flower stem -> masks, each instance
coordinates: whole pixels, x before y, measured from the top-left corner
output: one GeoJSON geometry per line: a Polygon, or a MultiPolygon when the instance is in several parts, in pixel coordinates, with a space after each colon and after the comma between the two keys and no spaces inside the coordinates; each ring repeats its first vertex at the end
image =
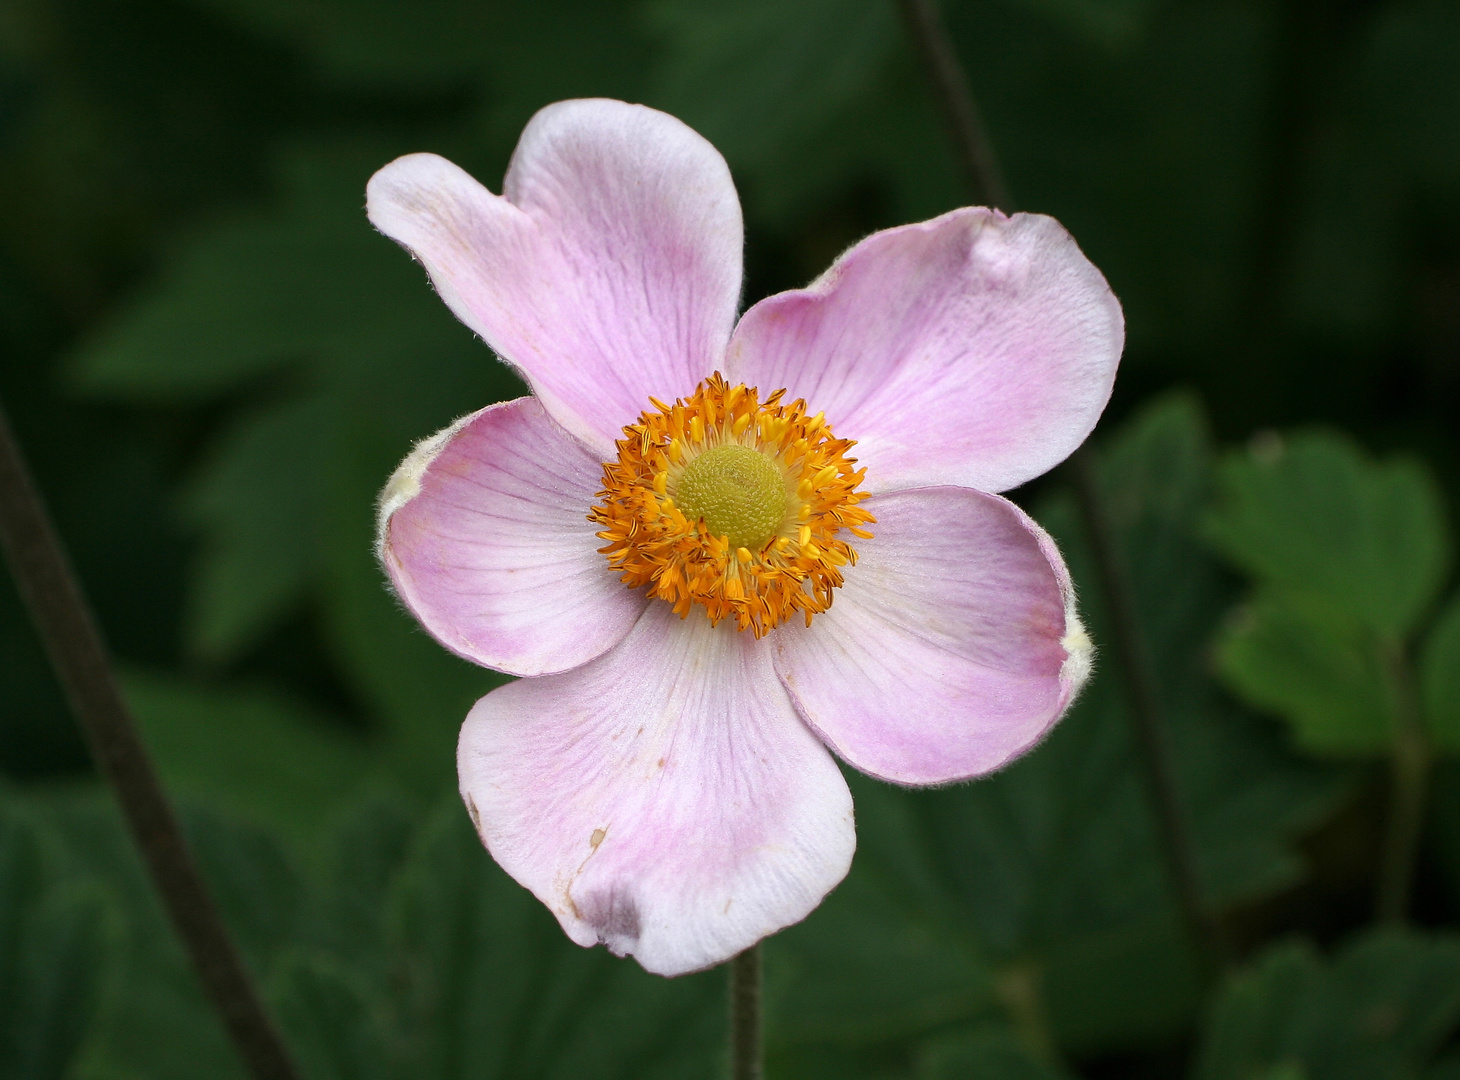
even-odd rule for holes
{"type": "Polygon", "coordinates": [[[1196,851],[1179,794],[1175,756],[1163,716],[1154,671],[1141,630],[1133,593],[1088,446],[1083,446],[1070,457],[1069,466],[1110,621],[1113,650],[1124,679],[1127,702],[1154,807],[1171,882],[1180,911],[1194,942],[1210,966],[1222,966],[1229,958],[1228,942],[1220,919],[1206,903],[1200,881],[1196,851]]]}
{"type": "Polygon", "coordinates": [[[112,785],[127,822],[199,978],[249,1071],[258,1080],[296,1080],[299,1074],[265,1010],[215,904],[200,875],[117,684],[107,652],[68,559],[37,492],[4,413],[0,407],[0,546],[5,550],[20,593],[33,618],[70,705],[81,722],[98,768],[112,785]]]}
{"type": "MultiPolygon", "coordinates": [[[[1221,922],[1205,902],[1198,875],[1196,853],[1178,793],[1175,761],[1161,712],[1155,676],[1142,641],[1132,589],[1123,568],[1088,448],[1082,446],[1070,459],[1069,468],[1111,618],[1114,645],[1157,818],[1169,872],[1179,908],[1194,942],[1209,967],[1225,963],[1229,951],[1221,922]]],[[[953,133],[964,166],[979,194],[1007,213],[1014,210],[1000,168],[963,69],[933,0],[898,0],[908,31],[923,59],[953,133]]]]}
{"type": "Polygon", "coordinates": [[[761,952],[758,944],[733,957],[729,964],[731,1069],[732,1080],[763,1080],[764,1072],[761,1029],[761,952]]]}
{"type": "Polygon", "coordinates": [[[952,130],[955,146],[965,169],[976,190],[975,195],[988,206],[1010,212],[1012,206],[998,158],[988,137],[978,105],[944,24],[935,0],[898,0],[906,27],[936,89],[938,101],[952,130]]]}
{"type": "Polygon", "coordinates": [[[1376,892],[1376,919],[1381,925],[1400,926],[1406,921],[1414,870],[1424,819],[1424,812],[1432,754],[1420,713],[1412,668],[1401,646],[1387,646],[1382,649],[1383,658],[1391,676],[1394,695],[1395,736],[1391,749],[1391,802],[1376,892]]]}

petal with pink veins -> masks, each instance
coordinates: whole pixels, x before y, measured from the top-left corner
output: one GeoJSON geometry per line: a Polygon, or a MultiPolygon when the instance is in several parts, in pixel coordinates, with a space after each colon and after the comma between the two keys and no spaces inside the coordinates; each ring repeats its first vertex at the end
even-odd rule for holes
{"type": "Polygon", "coordinates": [[[399,596],[424,627],[446,647],[471,661],[521,676],[568,670],[605,652],[627,635],[647,601],[621,584],[597,549],[602,545],[587,517],[603,478],[601,462],[549,418],[536,398],[526,397],[480,410],[421,443],[394,474],[381,499],[379,554],[399,596]]]}
{"type": "Polygon", "coordinates": [[[904,490],[875,497],[865,504],[876,516],[875,539],[857,543],[858,558],[827,612],[817,615],[810,627],[785,625],[773,634],[778,672],[804,718],[840,756],[858,769],[896,784],[925,785],[966,779],[992,771],[1033,747],[1060,717],[1090,672],[1091,646],[1075,614],[1069,577],[1057,549],[1041,528],[1008,500],[963,487],[904,490]]]}
{"type": "Polygon", "coordinates": [[[1122,309],[1104,279],[1058,222],[1046,216],[963,208],[929,221],[879,232],[854,245],[811,287],[772,296],[747,311],[731,343],[727,364],[730,379],[768,391],[786,386],[789,399],[804,398],[812,412],[823,411],[838,436],[857,440],[857,460],[868,469],[865,489],[876,492],[948,483],[1003,492],[1043,473],[1067,457],[1092,430],[1110,394],[1124,340],[1122,309]]]}
{"type": "Polygon", "coordinates": [[[648,407],[651,394],[666,401],[688,393],[721,362],[739,301],[743,232],[738,198],[726,164],[714,147],[680,121],[647,107],[594,98],[556,103],[539,111],[524,130],[504,181],[504,196],[496,196],[451,162],[429,153],[402,157],[373,175],[366,193],[371,223],[418,256],[451,311],[524,375],[555,420],[607,458],[621,429],[648,407]]]}
{"type": "Polygon", "coordinates": [[[648,971],[671,976],[711,966],[807,915],[847,872],[855,844],[851,795],[831,755],[798,717],[774,673],[770,649],[725,622],[714,628],[698,612],[681,621],[667,604],[655,602],[616,649],[576,671],[508,684],[479,701],[462,729],[458,757],[461,791],[485,844],[504,869],[550,907],[574,941],[634,955],[648,971]]]}

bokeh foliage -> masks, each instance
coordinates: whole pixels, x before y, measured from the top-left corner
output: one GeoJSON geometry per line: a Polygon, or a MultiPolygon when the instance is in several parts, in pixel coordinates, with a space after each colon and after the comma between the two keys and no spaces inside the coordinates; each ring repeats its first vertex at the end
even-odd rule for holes
{"type": "MultiPolygon", "coordinates": [[[[623,97],[675,111],[726,153],[747,209],[747,301],[804,282],[866,231],[935,215],[965,200],[963,179],[891,0],[12,0],[0,10],[0,389],[126,673],[126,687],[235,933],[310,1078],[713,1077],[723,1073],[723,979],[714,973],[667,982],[565,940],[547,913],[489,862],[453,801],[452,742],[466,707],[498,679],[444,654],[393,605],[370,553],[374,493],[414,439],[521,386],[433,297],[416,266],[363,220],[363,181],[392,156],[425,148],[449,155],[495,188],[522,123],[543,103],[582,94],[623,97]]],[[[1171,740],[1203,894],[1228,927],[1234,968],[1211,975],[1182,921],[1131,727],[1121,665],[1107,648],[1085,697],[1044,746],[994,778],[937,792],[902,792],[854,776],[860,846],[851,876],[811,918],[766,945],[771,1076],[811,1080],[1193,1076],[1205,1080],[1460,1076],[1460,798],[1460,601],[1453,576],[1460,358],[1460,7],[1437,0],[946,0],[947,17],[1021,206],[1057,215],[1122,297],[1131,334],[1115,402],[1097,437],[1098,472],[1171,740]],[[1408,929],[1370,927],[1391,745],[1414,722],[1438,761],[1408,929]]],[[[241,1076],[84,755],[7,577],[0,578],[0,1077],[102,1080],[241,1076]]],[[[1097,643],[1113,636],[1083,520],[1059,472],[1016,495],[1061,541],[1097,643]]]]}

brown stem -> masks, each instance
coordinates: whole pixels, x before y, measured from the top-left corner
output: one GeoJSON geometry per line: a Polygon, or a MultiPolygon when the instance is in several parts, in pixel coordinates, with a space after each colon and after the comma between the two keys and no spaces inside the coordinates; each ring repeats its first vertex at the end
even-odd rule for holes
{"type": "Polygon", "coordinates": [[[1179,794],[1176,761],[1163,717],[1154,671],[1141,630],[1133,592],[1095,470],[1092,452],[1084,445],[1069,459],[1069,467],[1108,614],[1113,650],[1124,679],[1126,695],[1139,750],[1154,806],[1171,881],[1182,916],[1205,958],[1219,966],[1228,960],[1228,947],[1222,922],[1206,903],[1199,875],[1195,844],[1191,836],[1179,794]]]}
{"type": "Polygon", "coordinates": [[[21,596],[30,611],[69,703],[82,724],[98,768],[112,785],[134,838],[201,982],[250,1072],[258,1080],[296,1080],[298,1074],[282,1041],[266,1012],[190,853],[119,689],[104,645],[64,551],[35,488],[4,413],[0,407],[0,538],[21,596]]]}
{"type": "MultiPolygon", "coordinates": [[[[1111,618],[1114,648],[1124,679],[1128,701],[1179,909],[1204,959],[1224,963],[1229,953],[1220,920],[1204,901],[1197,866],[1196,853],[1178,793],[1175,761],[1161,712],[1154,673],[1142,641],[1133,592],[1125,574],[1088,448],[1080,447],[1069,461],[1070,471],[1111,618]]],[[[909,32],[924,60],[972,181],[999,209],[1013,211],[997,160],[987,137],[966,76],[932,0],[899,0],[909,32]]]]}
{"type": "Polygon", "coordinates": [[[731,1080],[763,1080],[764,1074],[761,1029],[761,954],[759,945],[755,945],[736,956],[729,962],[730,998],[731,1080]]]}
{"type": "Polygon", "coordinates": [[[898,0],[909,34],[936,88],[938,101],[952,130],[955,145],[967,173],[976,188],[975,196],[989,206],[1009,212],[1012,208],[1002,171],[986,131],[981,114],[966,75],[944,25],[935,0],[898,0]]]}

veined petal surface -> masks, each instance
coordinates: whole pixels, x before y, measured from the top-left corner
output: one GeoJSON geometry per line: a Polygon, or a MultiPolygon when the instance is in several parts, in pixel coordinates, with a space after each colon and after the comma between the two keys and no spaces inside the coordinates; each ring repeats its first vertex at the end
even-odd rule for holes
{"type": "Polygon", "coordinates": [[[627,635],[646,603],[642,593],[628,590],[608,568],[588,513],[602,479],[602,464],[580,443],[555,424],[535,398],[525,397],[481,410],[420,444],[400,467],[382,495],[379,546],[381,560],[403,602],[429,632],[454,653],[481,664],[521,676],[568,670],[603,653],[627,635]]]}
{"type": "Polygon", "coordinates": [[[650,394],[667,401],[686,394],[721,363],[739,300],[743,236],[740,206],[727,165],[711,145],[679,120],[643,106],[593,99],[560,102],[540,110],[524,130],[504,181],[504,195],[496,196],[451,162],[431,154],[406,155],[374,174],[367,191],[368,216],[379,230],[404,245],[424,263],[438,292],[460,319],[520,371],[557,421],[608,459],[621,428],[647,407],[650,394]]]}
{"type": "Polygon", "coordinates": [[[857,440],[856,457],[868,469],[866,488],[875,492],[949,483],[997,492],[1018,486],[1064,460],[1092,430],[1110,395],[1124,339],[1122,310],[1103,277],[1056,221],[1045,216],[963,208],[929,221],[879,232],[854,245],[812,286],[767,298],[745,314],[731,343],[727,363],[729,380],[770,390],[786,386],[789,399],[804,398],[813,412],[823,410],[839,436],[857,440]]]}
{"type": "Polygon", "coordinates": [[[921,786],[964,779],[990,772],[1035,745],[1065,710],[1090,670],[1090,644],[1076,617],[1068,575],[1056,547],[1040,527],[1006,499],[965,488],[911,489],[877,496],[865,504],[877,516],[876,538],[858,543],[859,560],[828,612],[817,615],[811,627],[787,625],[773,636],[778,671],[806,721],[847,761],[863,772],[897,783],[921,786]]]}
{"type": "Polygon", "coordinates": [[[850,793],[831,755],[798,718],[772,668],[771,650],[725,622],[714,628],[698,612],[681,621],[665,603],[655,602],[616,649],[576,671],[508,684],[479,701],[462,729],[457,759],[462,793],[487,848],[502,866],[549,907],[575,941],[633,955],[648,971],[672,976],[717,964],[810,912],[846,873],[856,844],[850,793]]]}

